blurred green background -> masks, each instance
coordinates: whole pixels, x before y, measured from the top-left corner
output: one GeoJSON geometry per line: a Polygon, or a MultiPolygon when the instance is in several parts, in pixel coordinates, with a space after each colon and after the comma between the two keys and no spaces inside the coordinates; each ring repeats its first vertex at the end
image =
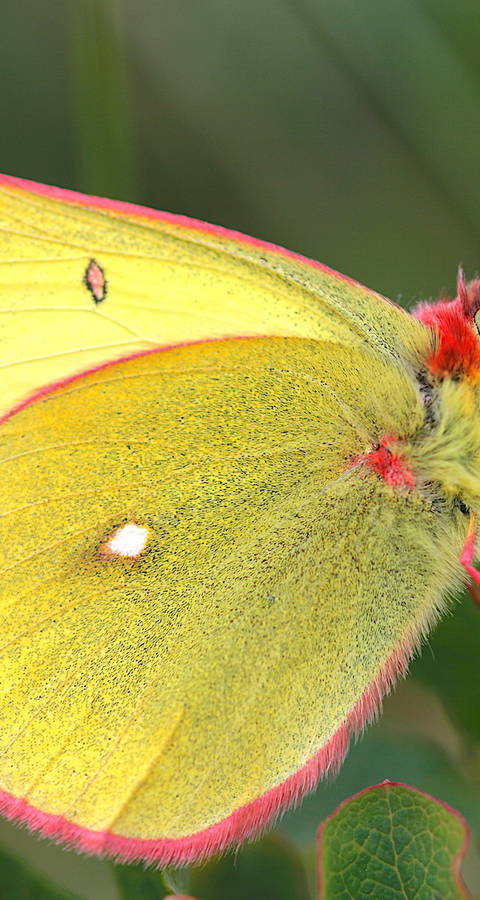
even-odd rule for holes
{"type": "MultiPolygon", "coordinates": [[[[471,278],[480,267],[480,15],[476,0],[251,0],[20,0],[2,5],[0,48],[0,169],[8,173],[195,216],[254,234],[314,257],[407,305],[452,290],[460,261],[471,278]]],[[[294,844],[313,879],[314,834],[317,824],[339,801],[364,786],[387,778],[404,781],[437,795],[464,813],[472,825],[472,844],[465,871],[470,888],[480,895],[480,612],[467,596],[453,602],[454,612],[435,631],[408,680],[386,701],[384,716],[353,749],[340,776],[286,816],[278,829],[294,844]]],[[[119,896],[111,865],[60,849],[4,822],[0,823],[0,847],[12,850],[82,898],[116,900],[119,896]]]]}

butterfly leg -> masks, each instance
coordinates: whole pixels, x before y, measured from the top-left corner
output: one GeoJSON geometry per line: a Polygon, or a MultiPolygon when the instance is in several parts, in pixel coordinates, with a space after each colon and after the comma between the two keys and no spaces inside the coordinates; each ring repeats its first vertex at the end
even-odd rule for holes
{"type": "Polygon", "coordinates": [[[468,584],[468,589],[475,603],[480,606],[480,573],[473,565],[473,561],[475,557],[475,547],[477,535],[477,517],[472,514],[467,535],[460,557],[460,562],[471,577],[472,581],[468,584]]]}

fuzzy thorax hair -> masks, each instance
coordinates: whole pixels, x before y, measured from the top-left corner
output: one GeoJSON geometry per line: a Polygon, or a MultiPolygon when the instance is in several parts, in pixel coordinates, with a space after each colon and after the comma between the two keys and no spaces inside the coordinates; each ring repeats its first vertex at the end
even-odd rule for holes
{"type": "Polygon", "coordinates": [[[457,283],[457,296],[454,300],[447,299],[428,304],[419,304],[412,314],[434,331],[434,338],[431,354],[427,360],[427,368],[433,374],[441,378],[456,376],[480,381],[480,352],[479,321],[477,325],[477,314],[480,310],[480,278],[467,283],[465,282],[463,270],[459,269],[457,283]]]}
{"type": "Polygon", "coordinates": [[[480,512],[480,339],[477,322],[480,318],[480,278],[466,284],[462,270],[459,270],[456,299],[442,300],[429,304],[421,304],[413,313],[433,331],[431,350],[425,362],[427,379],[431,389],[435,424],[417,446],[411,448],[410,457],[415,469],[434,482],[439,482],[447,495],[459,497],[476,512],[480,512]]]}

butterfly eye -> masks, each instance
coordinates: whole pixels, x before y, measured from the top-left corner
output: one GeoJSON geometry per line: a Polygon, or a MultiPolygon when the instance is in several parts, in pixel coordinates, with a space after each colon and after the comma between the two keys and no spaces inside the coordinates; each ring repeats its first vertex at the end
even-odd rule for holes
{"type": "Polygon", "coordinates": [[[145,550],[150,536],[150,529],[146,526],[138,524],[134,522],[129,522],[116,529],[102,544],[100,550],[102,557],[106,558],[111,557],[119,557],[136,558],[145,550]]]}
{"type": "Polygon", "coordinates": [[[480,336],[480,310],[478,310],[473,317],[477,332],[480,336]]]}

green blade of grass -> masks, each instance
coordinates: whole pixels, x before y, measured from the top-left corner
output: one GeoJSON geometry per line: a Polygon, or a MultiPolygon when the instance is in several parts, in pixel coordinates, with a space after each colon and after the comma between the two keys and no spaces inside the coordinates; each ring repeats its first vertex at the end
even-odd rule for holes
{"type": "Polygon", "coordinates": [[[79,188],[89,193],[132,199],[137,195],[133,133],[130,109],[127,57],[122,39],[121,22],[117,0],[70,0],[68,22],[71,56],[72,105],[75,129],[79,188]]]}

